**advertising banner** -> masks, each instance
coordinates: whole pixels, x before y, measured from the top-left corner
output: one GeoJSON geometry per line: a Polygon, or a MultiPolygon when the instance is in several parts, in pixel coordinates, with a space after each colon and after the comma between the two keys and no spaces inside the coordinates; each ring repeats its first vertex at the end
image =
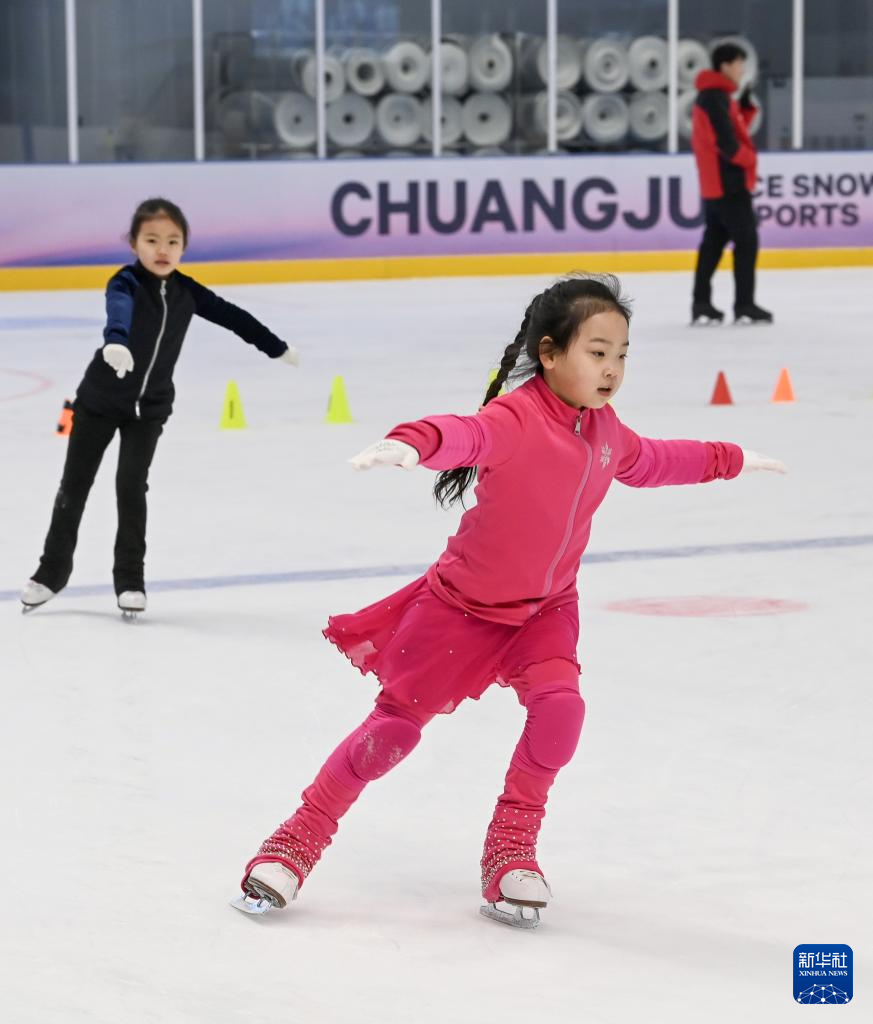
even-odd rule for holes
{"type": "MultiPolygon", "coordinates": [[[[162,194],[179,204],[189,218],[192,234],[187,259],[204,262],[545,253],[669,252],[695,250],[701,235],[702,216],[696,169],[691,155],[649,155],[303,161],[217,163],[18,166],[0,169],[0,267],[72,266],[123,262],[128,256],[124,235],[134,208],[144,198],[162,194]]],[[[873,247],[873,152],[815,152],[763,153],[759,162],[759,186],[755,199],[764,249],[873,247]]]]}

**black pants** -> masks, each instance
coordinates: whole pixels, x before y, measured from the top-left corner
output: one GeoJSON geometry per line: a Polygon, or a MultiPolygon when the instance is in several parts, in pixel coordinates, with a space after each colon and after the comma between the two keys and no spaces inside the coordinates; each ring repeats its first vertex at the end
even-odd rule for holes
{"type": "Polygon", "coordinates": [[[705,230],[698,252],[693,299],[694,303],[711,303],[711,280],[728,240],[734,243],[735,308],[752,304],[754,300],[755,282],[755,268],[758,250],[758,231],[750,192],[744,192],[717,199],[704,200],[705,230]]]}
{"type": "Polygon", "coordinates": [[[72,571],[79,526],[86,502],[104,453],[117,430],[120,434],[120,446],[116,480],[118,526],[115,544],[113,575],[116,595],[128,589],[144,591],[144,569],[146,518],[147,513],[146,498],[148,474],[158,440],[163,430],[164,421],[145,421],[99,416],[89,411],[77,401],[61,484],[55,500],[52,518],[39,567],[31,578],[56,592],[66,585],[72,571]]]}

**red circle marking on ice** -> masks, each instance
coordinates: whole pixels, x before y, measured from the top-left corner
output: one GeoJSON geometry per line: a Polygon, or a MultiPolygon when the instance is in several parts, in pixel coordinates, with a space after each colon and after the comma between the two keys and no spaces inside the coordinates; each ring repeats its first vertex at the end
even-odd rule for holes
{"type": "Polygon", "coordinates": [[[53,381],[39,374],[28,371],[9,369],[0,369],[0,376],[6,375],[24,378],[35,383],[24,389],[8,394],[4,393],[5,388],[0,387],[0,401],[10,401],[33,396],[54,386],[53,381]]]}
{"type": "Polygon", "coordinates": [[[727,617],[773,615],[804,611],[809,606],[802,602],[781,599],[721,596],[682,596],[678,597],[656,597],[631,599],[609,602],[604,605],[605,610],[631,614],[658,616],[697,617],[727,617]]]}

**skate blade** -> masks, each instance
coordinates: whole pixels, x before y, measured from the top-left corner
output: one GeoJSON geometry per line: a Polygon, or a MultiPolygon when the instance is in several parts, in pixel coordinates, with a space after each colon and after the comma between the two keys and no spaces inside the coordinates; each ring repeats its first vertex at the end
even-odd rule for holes
{"type": "Polygon", "coordinates": [[[134,610],[121,609],[122,619],[127,622],[135,622],[141,612],[134,610]]]}
{"type": "MultiPolygon", "coordinates": [[[[500,909],[497,903],[491,903],[480,906],[480,914],[490,919],[509,926],[526,930],[532,930],[537,928],[540,922],[539,909],[528,905],[515,904],[512,912],[500,909]],[[529,910],[529,914],[524,913],[529,910]]],[[[503,901],[508,907],[512,905],[503,901]]]]}
{"type": "Polygon", "coordinates": [[[719,318],[712,318],[703,316],[693,319],[690,326],[699,326],[703,327],[720,326],[723,321],[719,318]]]}
{"type": "Polygon", "coordinates": [[[39,604],[22,604],[22,614],[26,615],[31,613],[38,608],[41,607],[44,602],[40,602],[39,604]]]}
{"type": "Polygon", "coordinates": [[[246,914],[253,916],[261,916],[267,913],[274,908],[275,904],[272,900],[266,897],[260,897],[250,894],[246,894],[238,897],[230,902],[230,906],[246,914]]]}

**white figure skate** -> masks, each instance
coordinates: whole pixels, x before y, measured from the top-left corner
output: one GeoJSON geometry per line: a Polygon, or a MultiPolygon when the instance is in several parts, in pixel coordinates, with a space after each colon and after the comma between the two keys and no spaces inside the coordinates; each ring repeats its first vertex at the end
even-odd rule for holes
{"type": "Polygon", "coordinates": [[[501,900],[483,905],[480,909],[481,914],[493,920],[518,928],[531,930],[537,928],[540,922],[539,910],[546,907],[552,894],[550,888],[541,875],[534,871],[517,869],[508,872],[501,880],[500,885],[501,900]]]}
{"type": "Polygon", "coordinates": [[[253,868],[245,881],[245,894],[231,901],[230,906],[250,915],[263,915],[275,908],[281,909],[296,898],[300,883],[294,872],[279,862],[261,862],[253,868]]]}
{"type": "Polygon", "coordinates": [[[30,579],[21,593],[20,598],[23,607],[22,610],[24,614],[30,612],[36,608],[52,599],[57,594],[45,586],[30,579]]]}
{"type": "Polygon", "coordinates": [[[146,595],[140,591],[125,591],[118,595],[117,603],[124,619],[128,621],[134,621],[138,614],[146,611],[146,595]]]}

